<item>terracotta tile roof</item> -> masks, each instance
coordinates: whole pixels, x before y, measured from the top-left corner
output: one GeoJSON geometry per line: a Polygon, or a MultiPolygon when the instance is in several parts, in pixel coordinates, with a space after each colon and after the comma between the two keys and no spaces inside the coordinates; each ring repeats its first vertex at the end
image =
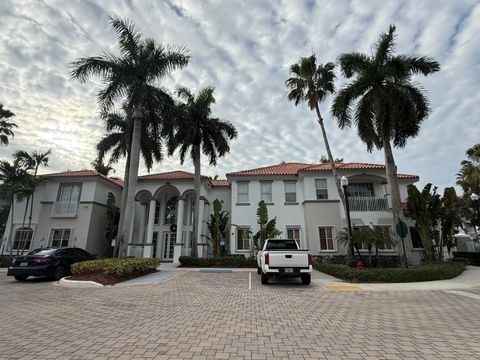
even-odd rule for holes
{"type": "Polygon", "coordinates": [[[123,182],[121,179],[115,178],[111,178],[92,170],[81,170],[77,171],[68,171],[56,173],[42,175],[40,176],[49,177],[98,177],[104,179],[104,180],[120,187],[123,187],[123,182]]]}
{"type": "Polygon", "coordinates": [[[255,176],[268,175],[272,176],[287,175],[297,175],[300,170],[304,168],[313,166],[315,164],[293,162],[291,163],[283,163],[275,165],[253,169],[240,171],[236,172],[228,173],[227,176],[255,176]]]}
{"type": "MultiPolygon", "coordinates": [[[[140,176],[138,178],[139,181],[160,180],[193,180],[194,178],[194,174],[189,172],[178,170],[179,171],[174,171],[161,173],[151,174],[140,176]]],[[[207,176],[201,176],[204,180],[207,176]]]]}
{"type": "MultiPolygon", "coordinates": [[[[260,176],[264,175],[268,176],[291,175],[297,175],[301,172],[330,171],[331,169],[330,163],[315,164],[301,163],[283,163],[275,165],[242,171],[240,171],[226,174],[229,176],[260,176]]],[[[335,163],[338,170],[360,170],[381,169],[385,169],[385,165],[381,164],[363,163],[354,162],[350,163],[335,163]]],[[[419,176],[406,174],[398,174],[398,179],[417,179],[419,176]]]]}
{"type": "Polygon", "coordinates": [[[210,183],[212,186],[213,187],[230,187],[230,182],[229,184],[228,180],[220,179],[209,179],[210,183]]]}

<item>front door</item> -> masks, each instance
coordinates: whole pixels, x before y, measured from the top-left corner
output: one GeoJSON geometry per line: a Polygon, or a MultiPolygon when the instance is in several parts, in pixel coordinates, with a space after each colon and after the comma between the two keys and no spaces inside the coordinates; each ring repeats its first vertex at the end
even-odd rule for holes
{"type": "Polygon", "coordinates": [[[161,258],[162,260],[171,261],[173,260],[174,248],[176,240],[176,233],[174,232],[165,232],[164,235],[163,241],[162,254],[161,258]]]}

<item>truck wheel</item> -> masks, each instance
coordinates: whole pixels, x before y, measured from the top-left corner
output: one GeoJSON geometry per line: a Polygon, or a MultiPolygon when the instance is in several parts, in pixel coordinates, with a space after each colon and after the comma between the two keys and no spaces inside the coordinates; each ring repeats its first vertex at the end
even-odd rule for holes
{"type": "Polygon", "coordinates": [[[311,275],[309,274],[301,274],[301,278],[303,285],[309,285],[311,281],[311,275]]]}
{"type": "Polygon", "coordinates": [[[260,274],[262,273],[261,268],[257,266],[257,274],[261,275],[260,274]]]}
{"type": "Polygon", "coordinates": [[[263,285],[267,285],[268,283],[268,279],[269,281],[268,275],[262,272],[261,275],[261,282],[263,285]]]}

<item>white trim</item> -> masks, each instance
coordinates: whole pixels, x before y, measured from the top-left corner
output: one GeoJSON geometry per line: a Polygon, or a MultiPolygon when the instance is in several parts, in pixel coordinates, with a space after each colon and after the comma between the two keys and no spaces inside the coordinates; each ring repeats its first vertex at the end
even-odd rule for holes
{"type": "Polygon", "coordinates": [[[317,225],[317,236],[319,247],[319,252],[338,252],[338,248],[337,239],[336,240],[337,234],[336,227],[333,225],[317,225]],[[319,230],[321,228],[332,228],[332,239],[333,249],[322,249],[321,246],[321,242],[319,230]]]}
{"type": "MultiPolygon", "coordinates": [[[[67,246],[68,248],[70,245],[71,240],[72,242],[73,236],[72,237],[74,228],[62,227],[58,227],[60,228],[49,228],[49,233],[48,242],[46,246],[49,247],[53,247],[52,243],[53,241],[53,231],[60,230],[64,231],[66,230],[70,230],[70,235],[67,246]]],[[[62,236],[63,238],[63,233],[62,236]]],[[[60,247],[62,247],[61,245],[60,247]]]]}
{"type": "Polygon", "coordinates": [[[244,226],[240,225],[235,227],[235,251],[238,252],[245,253],[249,253],[250,251],[251,244],[250,243],[252,240],[252,238],[250,236],[249,242],[249,248],[247,249],[238,249],[238,237],[237,239],[238,231],[241,230],[251,230],[251,226],[250,225],[246,225],[244,226]]]}

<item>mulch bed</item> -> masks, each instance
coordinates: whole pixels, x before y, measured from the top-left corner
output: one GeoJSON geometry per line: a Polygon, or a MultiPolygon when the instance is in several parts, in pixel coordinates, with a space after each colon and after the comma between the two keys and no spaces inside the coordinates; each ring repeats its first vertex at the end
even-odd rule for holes
{"type": "Polygon", "coordinates": [[[155,269],[150,269],[152,270],[140,273],[136,273],[121,275],[114,275],[102,273],[94,273],[68,276],[66,279],[69,280],[92,281],[99,283],[103,285],[113,285],[125,281],[143,276],[152,273],[159,271],[155,269]]]}

